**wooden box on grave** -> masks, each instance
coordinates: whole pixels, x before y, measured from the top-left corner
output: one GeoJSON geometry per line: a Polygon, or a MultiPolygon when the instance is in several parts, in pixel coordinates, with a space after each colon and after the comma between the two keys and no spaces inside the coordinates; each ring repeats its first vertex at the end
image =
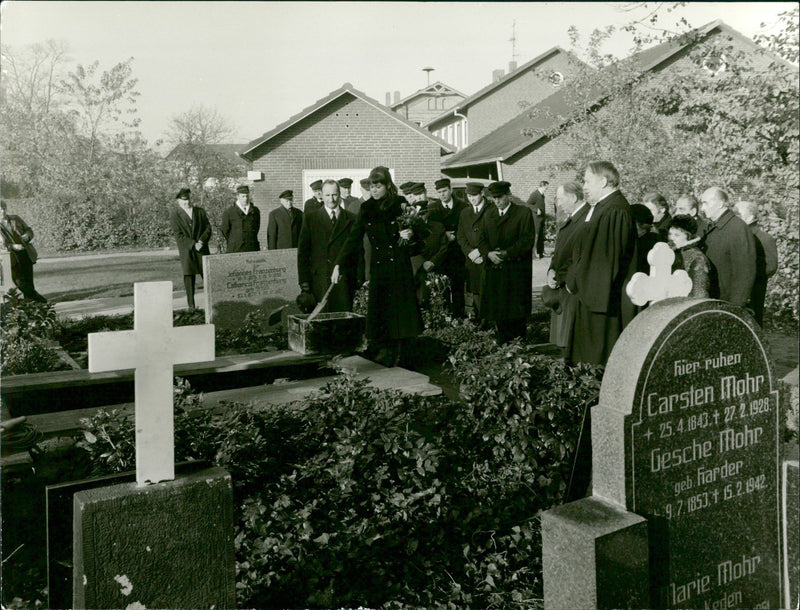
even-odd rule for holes
{"type": "Polygon", "coordinates": [[[308,315],[288,315],[288,340],[290,349],[303,355],[318,354],[342,354],[354,352],[361,344],[366,325],[366,317],[349,312],[320,313],[309,322],[308,315]]]}

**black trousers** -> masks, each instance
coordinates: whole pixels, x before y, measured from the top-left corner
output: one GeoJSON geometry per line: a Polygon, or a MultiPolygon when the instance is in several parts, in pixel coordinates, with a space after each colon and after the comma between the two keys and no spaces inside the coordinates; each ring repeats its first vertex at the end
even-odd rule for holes
{"type": "Polygon", "coordinates": [[[33,265],[26,251],[21,251],[11,255],[11,268],[12,280],[14,283],[23,294],[25,298],[44,303],[48,302],[44,297],[35,290],[33,276],[33,265]]]}

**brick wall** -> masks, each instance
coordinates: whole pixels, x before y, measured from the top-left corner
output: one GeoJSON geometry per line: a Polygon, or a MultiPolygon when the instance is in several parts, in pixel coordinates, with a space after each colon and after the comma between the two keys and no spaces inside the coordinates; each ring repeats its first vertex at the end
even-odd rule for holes
{"type": "Polygon", "coordinates": [[[556,89],[546,78],[554,71],[561,72],[567,81],[575,71],[575,67],[570,64],[569,55],[559,52],[499,88],[470,106],[467,112],[469,127],[469,142],[473,143],[518,115],[523,111],[520,102],[537,103],[554,93],[556,89]]]}
{"type": "Polygon", "coordinates": [[[264,172],[264,181],[254,183],[252,191],[253,202],[260,208],[264,220],[259,238],[266,244],[267,214],[279,205],[278,194],[287,189],[294,190],[295,206],[302,207],[303,169],[346,169],[363,168],[368,170],[378,165],[383,165],[393,169],[398,184],[409,180],[424,181],[431,193],[434,181],[440,177],[440,146],[411,128],[353,95],[346,94],[286,130],[255,151],[253,170],[264,172]]]}

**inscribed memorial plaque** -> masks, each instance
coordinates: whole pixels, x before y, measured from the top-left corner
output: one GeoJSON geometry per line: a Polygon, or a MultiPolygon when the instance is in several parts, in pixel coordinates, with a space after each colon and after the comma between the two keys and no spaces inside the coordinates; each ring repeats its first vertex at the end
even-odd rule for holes
{"type": "Polygon", "coordinates": [[[592,413],[595,474],[594,493],[617,501],[650,521],[653,605],[667,608],[780,608],[781,574],[779,491],[779,422],[778,397],[770,362],[752,318],[741,309],[719,301],[674,299],[652,305],[631,323],[616,346],[606,370],[599,403],[592,413]],[[625,462],[624,483],[614,471],[612,454],[622,450],[615,463],[625,462]],[[620,445],[620,418],[624,426],[624,450],[620,445]]]}
{"type": "Polygon", "coordinates": [[[293,303],[300,292],[297,269],[297,249],[278,250],[212,255],[203,258],[206,323],[214,323],[218,328],[227,329],[238,328],[250,312],[261,311],[266,315],[283,305],[289,304],[293,312],[299,311],[293,303]]]}

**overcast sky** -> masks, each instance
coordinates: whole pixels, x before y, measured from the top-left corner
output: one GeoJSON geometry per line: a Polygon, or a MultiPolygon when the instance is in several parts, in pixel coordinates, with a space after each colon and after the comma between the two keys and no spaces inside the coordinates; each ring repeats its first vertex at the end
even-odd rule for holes
{"type": "MultiPolygon", "coordinates": [[[[490,82],[493,69],[507,68],[512,56],[512,23],[516,20],[516,52],[519,65],[556,45],[569,48],[568,26],[575,25],[586,38],[593,28],[610,25],[620,26],[651,13],[656,4],[597,2],[593,3],[327,2],[31,2],[11,0],[0,7],[2,43],[16,49],[51,38],[68,42],[73,66],[99,60],[104,70],[132,56],[140,97],[137,104],[142,133],[151,143],[164,136],[170,118],[197,104],[216,107],[236,128],[232,141],[249,142],[347,82],[383,103],[387,91],[399,90],[402,98],[428,83],[423,67],[433,67],[431,82],[439,80],[469,96],[490,82]]],[[[717,18],[750,37],[761,31],[761,23],[775,24],[778,13],[791,9],[794,3],[697,3],[664,14],[659,23],[672,27],[681,16],[697,27],[717,18]]],[[[632,43],[629,35],[619,31],[605,48],[619,57],[628,54],[632,43]]]]}

